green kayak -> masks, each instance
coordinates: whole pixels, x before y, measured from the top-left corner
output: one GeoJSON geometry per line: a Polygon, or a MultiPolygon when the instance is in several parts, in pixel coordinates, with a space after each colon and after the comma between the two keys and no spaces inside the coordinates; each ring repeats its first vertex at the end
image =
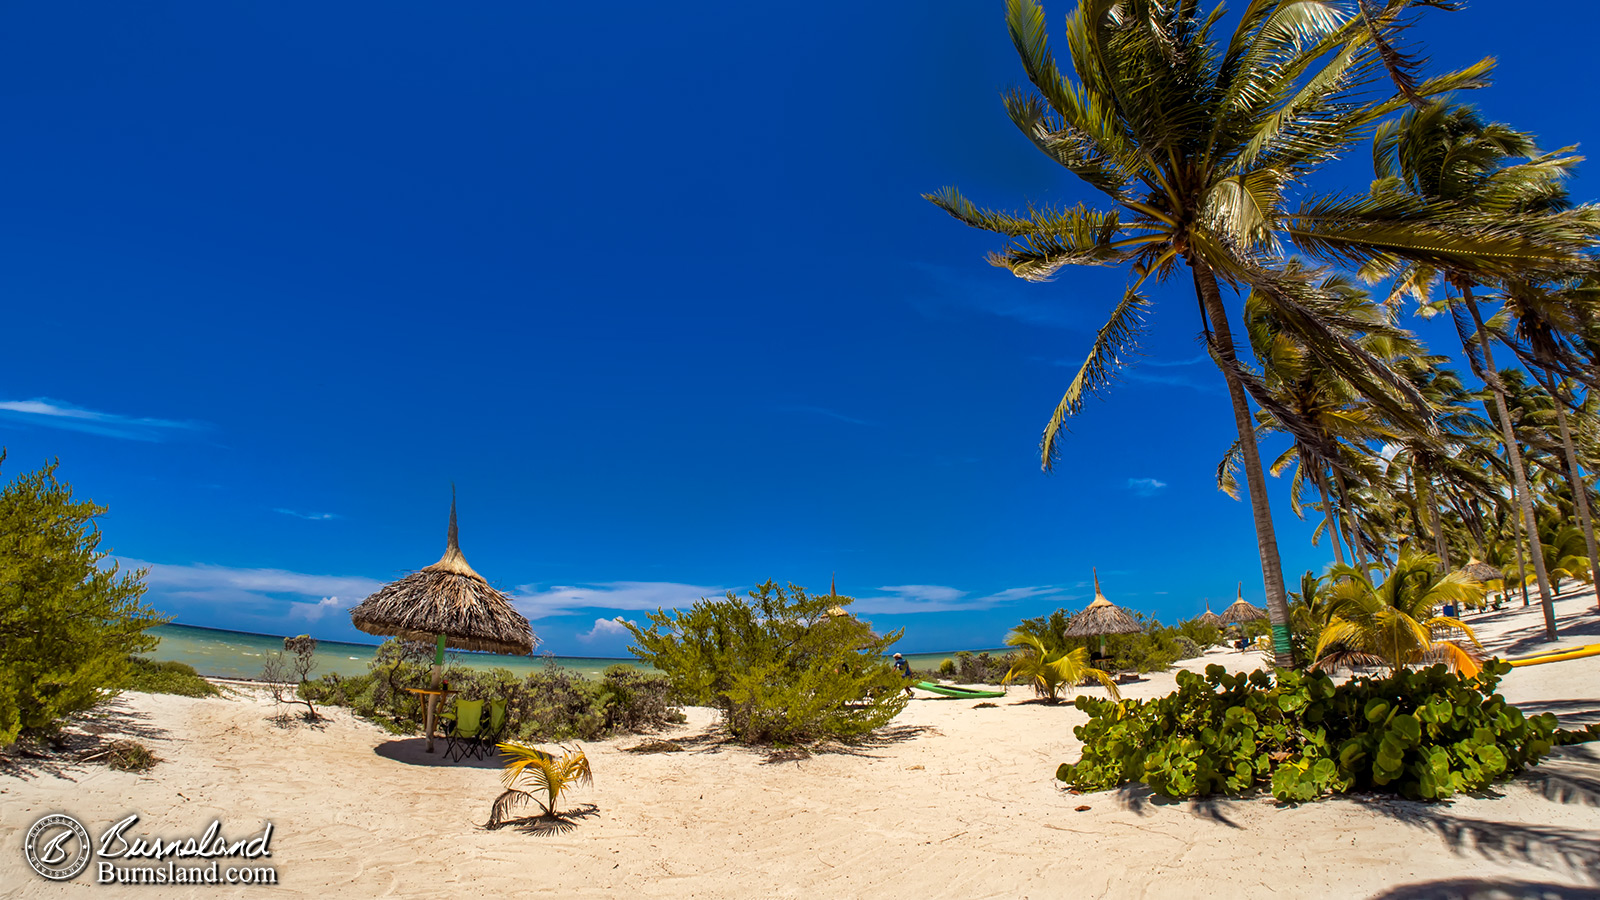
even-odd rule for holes
{"type": "Polygon", "coordinates": [[[954,699],[972,699],[997,698],[1007,696],[1003,691],[976,691],[939,685],[923,681],[915,684],[916,688],[945,696],[954,699]]]}

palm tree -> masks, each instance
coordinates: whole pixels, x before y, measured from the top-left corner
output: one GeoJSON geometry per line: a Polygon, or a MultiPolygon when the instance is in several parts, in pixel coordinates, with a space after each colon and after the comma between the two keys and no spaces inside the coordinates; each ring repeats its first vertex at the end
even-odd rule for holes
{"type": "Polygon", "coordinates": [[[1057,702],[1062,687],[1081,683],[1090,678],[1096,679],[1106,688],[1112,699],[1121,700],[1120,694],[1110,674],[1089,665],[1088,649],[1084,647],[1071,648],[1061,647],[1049,648],[1040,636],[1017,628],[1007,635],[1006,642],[1008,646],[1018,647],[1021,652],[1002,680],[1007,684],[1020,680],[1032,685],[1037,695],[1051,702],[1057,702]]]}
{"type": "Polygon", "coordinates": [[[1394,671],[1409,665],[1442,662],[1463,675],[1474,675],[1481,669],[1472,651],[1455,639],[1435,640],[1430,636],[1433,628],[1460,629],[1475,648],[1479,646],[1471,628],[1455,617],[1432,615],[1433,608],[1441,604],[1467,604],[1482,596],[1484,589],[1459,572],[1440,574],[1435,556],[1403,551],[1394,567],[1383,581],[1375,583],[1370,572],[1352,567],[1335,567],[1330,573],[1329,602],[1338,604],[1322,629],[1314,654],[1317,668],[1327,670],[1343,665],[1377,662],[1394,671]]]}
{"type": "Polygon", "coordinates": [[[542,807],[544,816],[554,818],[559,816],[556,806],[562,794],[572,787],[592,782],[592,771],[587,757],[581,749],[565,751],[558,757],[532,746],[516,742],[504,742],[497,746],[506,759],[502,780],[507,789],[494,801],[488,826],[492,828],[504,823],[508,812],[531,801],[542,807]]]}
{"type": "MultiPolygon", "coordinates": [[[[1408,101],[1402,95],[1367,103],[1359,98],[1381,66],[1371,36],[1389,31],[1411,0],[1392,0],[1376,13],[1341,2],[1257,0],[1248,4],[1230,38],[1216,40],[1220,9],[1203,17],[1195,1],[1085,0],[1067,17],[1066,37],[1075,79],[1061,72],[1049,48],[1043,11],[1034,0],[1008,0],[1006,23],[1034,92],[1012,91],[1004,99],[1012,121],[1042,152],[1113,201],[1113,209],[1031,207],[1022,215],[980,209],[952,187],[926,197],[964,224],[1005,235],[1012,242],[990,261],[1029,281],[1047,281],[1064,266],[1130,264],[1135,277],[1103,326],[1045,429],[1040,455],[1049,470],[1067,417],[1076,414],[1087,397],[1105,388],[1137,340],[1151,305],[1140,290],[1147,278],[1169,279],[1185,266],[1193,282],[1207,347],[1227,383],[1257,535],[1277,665],[1293,665],[1285,588],[1247,394],[1269,407],[1260,379],[1239,362],[1220,286],[1246,284],[1261,292],[1322,363],[1350,381],[1369,401],[1398,410],[1409,395],[1386,368],[1329,327],[1329,319],[1307,306],[1315,278],[1274,269],[1280,234],[1325,259],[1406,259],[1502,271],[1507,259],[1522,261],[1569,250],[1547,248],[1517,222],[1437,215],[1438,210],[1408,200],[1325,198],[1286,211],[1285,192],[1408,101]]],[[[1487,60],[1467,69],[1416,84],[1419,98],[1478,85],[1493,63],[1487,60]]]]}
{"type": "MultiPolygon", "coordinates": [[[[1571,271],[1594,265],[1587,257],[1596,233],[1594,208],[1571,209],[1561,182],[1578,159],[1563,150],[1540,154],[1531,136],[1484,120],[1470,107],[1433,104],[1410,110],[1397,121],[1380,126],[1374,142],[1375,180],[1372,190],[1374,198],[1412,197],[1422,202],[1459,210],[1462,214],[1543,218],[1552,231],[1565,231],[1575,250],[1571,271]]],[[[1483,271],[1466,271],[1449,264],[1413,263],[1406,267],[1378,265],[1369,269],[1371,275],[1397,274],[1396,289],[1425,296],[1428,285],[1438,276],[1457,291],[1457,298],[1472,320],[1469,328],[1454,305],[1458,335],[1476,374],[1490,387],[1513,477],[1514,494],[1529,543],[1542,602],[1548,641],[1557,638],[1552,598],[1524,467],[1491,349],[1490,334],[1474,293],[1475,286],[1534,281],[1543,276],[1565,276],[1559,267],[1538,272],[1507,271],[1497,278],[1486,278],[1483,271]]]]}

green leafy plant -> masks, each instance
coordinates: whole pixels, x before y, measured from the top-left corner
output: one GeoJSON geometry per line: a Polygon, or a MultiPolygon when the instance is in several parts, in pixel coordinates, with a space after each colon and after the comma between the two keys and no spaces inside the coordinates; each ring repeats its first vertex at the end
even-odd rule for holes
{"type": "Polygon", "coordinates": [[[1279,801],[1296,802],[1354,790],[1383,790],[1414,799],[1442,799],[1459,792],[1481,789],[1538,761],[1563,736],[1553,715],[1525,716],[1495,691],[1499,678],[1511,670],[1508,664],[1492,660],[1477,676],[1461,677],[1440,664],[1421,670],[1399,669],[1386,678],[1360,678],[1337,685],[1324,673],[1287,670],[1231,675],[1220,666],[1208,666],[1204,676],[1180,670],[1176,692],[1153,700],[1112,702],[1081,696],[1076,703],[1091,719],[1073,730],[1085,747],[1079,763],[1059,766],[1056,777],[1079,789],[1100,790],[1140,781],[1166,797],[1192,797],[1268,786],[1279,801]]]}
{"type": "Polygon", "coordinates": [[[144,570],[124,574],[100,547],[102,535],[94,521],[107,510],[89,501],[74,501],[70,485],[56,478],[56,463],[19,477],[0,490],[0,747],[22,740],[47,739],[59,730],[61,720],[94,707],[122,687],[128,677],[130,654],[149,652],[158,643],[145,630],[168,620],[141,604],[144,570]]]}
{"type": "Polygon", "coordinates": [[[742,598],[729,592],[725,599],[703,599],[688,610],[650,613],[648,629],[625,622],[636,643],[629,650],[667,676],[676,694],[690,702],[720,709],[723,725],[737,740],[754,743],[803,743],[821,739],[864,735],[885,724],[905,707],[904,682],[882,655],[900,636],[899,630],[882,636],[844,611],[853,599],[834,595],[808,596],[803,588],[792,585],[786,590],[769,580],[742,598]]]}
{"type": "Polygon", "coordinates": [[[956,675],[958,671],[956,661],[952,658],[945,658],[940,664],[938,670],[938,674],[942,677],[948,678],[956,675]]]}
{"type": "Polygon", "coordinates": [[[163,693],[194,697],[213,697],[221,695],[216,686],[199,675],[192,666],[176,661],[155,661],[142,657],[133,656],[128,659],[128,671],[122,685],[125,690],[153,693],[163,693]]]}
{"type": "Polygon", "coordinates": [[[558,757],[532,746],[516,742],[503,742],[497,746],[506,759],[502,780],[506,789],[494,802],[487,827],[494,828],[506,823],[509,812],[530,802],[536,803],[542,807],[544,816],[553,818],[561,816],[556,807],[563,793],[576,786],[592,783],[592,772],[588,758],[581,749],[566,750],[558,757]]]}

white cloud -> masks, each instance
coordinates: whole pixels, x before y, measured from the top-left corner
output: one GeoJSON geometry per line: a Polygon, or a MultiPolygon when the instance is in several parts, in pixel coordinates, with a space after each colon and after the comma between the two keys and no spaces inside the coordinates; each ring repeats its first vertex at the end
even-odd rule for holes
{"type": "Polygon", "coordinates": [[[851,608],[852,612],[868,614],[909,614],[947,612],[985,609],[1029,599],[1059,594],[1061,589],[1051,586],[1038,586],[1011,588],[984,596],[972,597],[968,592],[947,586],[933,585],[902,585],[898,586],[884,586],[876,589],[886,594],[859,598],[851,608]]]}
{"type": "Polygon", "coordinates": [[[285,508],[274,508],[273,511],[281,514],[303,519],[316,521],[329,520],[340,518],[337,514],[327,513],[304,513],[285,508]]]}
{"type": "Polygon", "coordinates": [[[589,631],[575,635],[579,640],[585,643],[591,643],[600,640],[631,637],[620,616],[612,619],[604,618],[596,618],[593,626],[589,631]]]}
{"type": "Polygon", "coordinates": [[[1166,483],[1153,478],[1128,478],[1125,486],[1136,495],[1142,497],[1150,497],[1167,487],[1166,483]]]}
{"type": "Polygon", "coordinates": [[[335,596],[329,596],[313,604],[294,602],[290,604],[289,616],[305,618],[310,621],[318,621],[330,612],[341,612],[347,607],[335,596]]]}
{"type": "Polygon", "coordinates": [[[182,565],[151,563],[134,559],[118,559],[123,569],[148,568],[147,582],[151,593],[218,605],[241,605],[247,608],[280,608],[283,600],[290,599],[292,612],[315,620],[333,609],[343,608],[338,597],[365,598],[384,584],[374,579],[355,576],[314,575],[269,568],[236,568],[204,564],[182,565]],[[315,598],[310,600],[298,600],[294,598],[315,598]]]}
{"type": "Polygon", "coordinates": [[[110,437],[151,442],[158,442],[175,432],[198,430],[204,426],[195,423],[144,417],[132,417],[92,410],[44,397],[29,400],[13,401],[0,401],[0,419],[40,426],[70,430],[110,437]]]}
{"type": "Polygon", "coordinates": [[[566,614],[585,609],[649,610],[689,607],[702,598],[723,596],[727,588],[667,582],[644,582],[620,581],[576,586],[552,586],[543,590],[534,585],[519,586],[512,593],[517,606],[531,620],[566,614]]]}

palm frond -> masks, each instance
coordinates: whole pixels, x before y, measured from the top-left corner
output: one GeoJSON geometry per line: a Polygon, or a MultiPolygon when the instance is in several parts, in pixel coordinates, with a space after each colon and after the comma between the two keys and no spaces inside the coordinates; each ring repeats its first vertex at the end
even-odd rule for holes
{"type": "Polygon", "coordinates": [[[1144,316],[1150,306],[1148,298],[1138,292],[1142,278],[1126,291],[1106,322],[1099,330],[1083,363],[1052,414],[1041,439],[1042,466],[1047,472],[1052,468],[1059,452],[1058,445],[1067,418],[1080,412],[1086,399],[1108,388],[1117,371],[1125,365],[1125,359],[1137,347],[1137,340],[1145,326],[1144,316]]]}

